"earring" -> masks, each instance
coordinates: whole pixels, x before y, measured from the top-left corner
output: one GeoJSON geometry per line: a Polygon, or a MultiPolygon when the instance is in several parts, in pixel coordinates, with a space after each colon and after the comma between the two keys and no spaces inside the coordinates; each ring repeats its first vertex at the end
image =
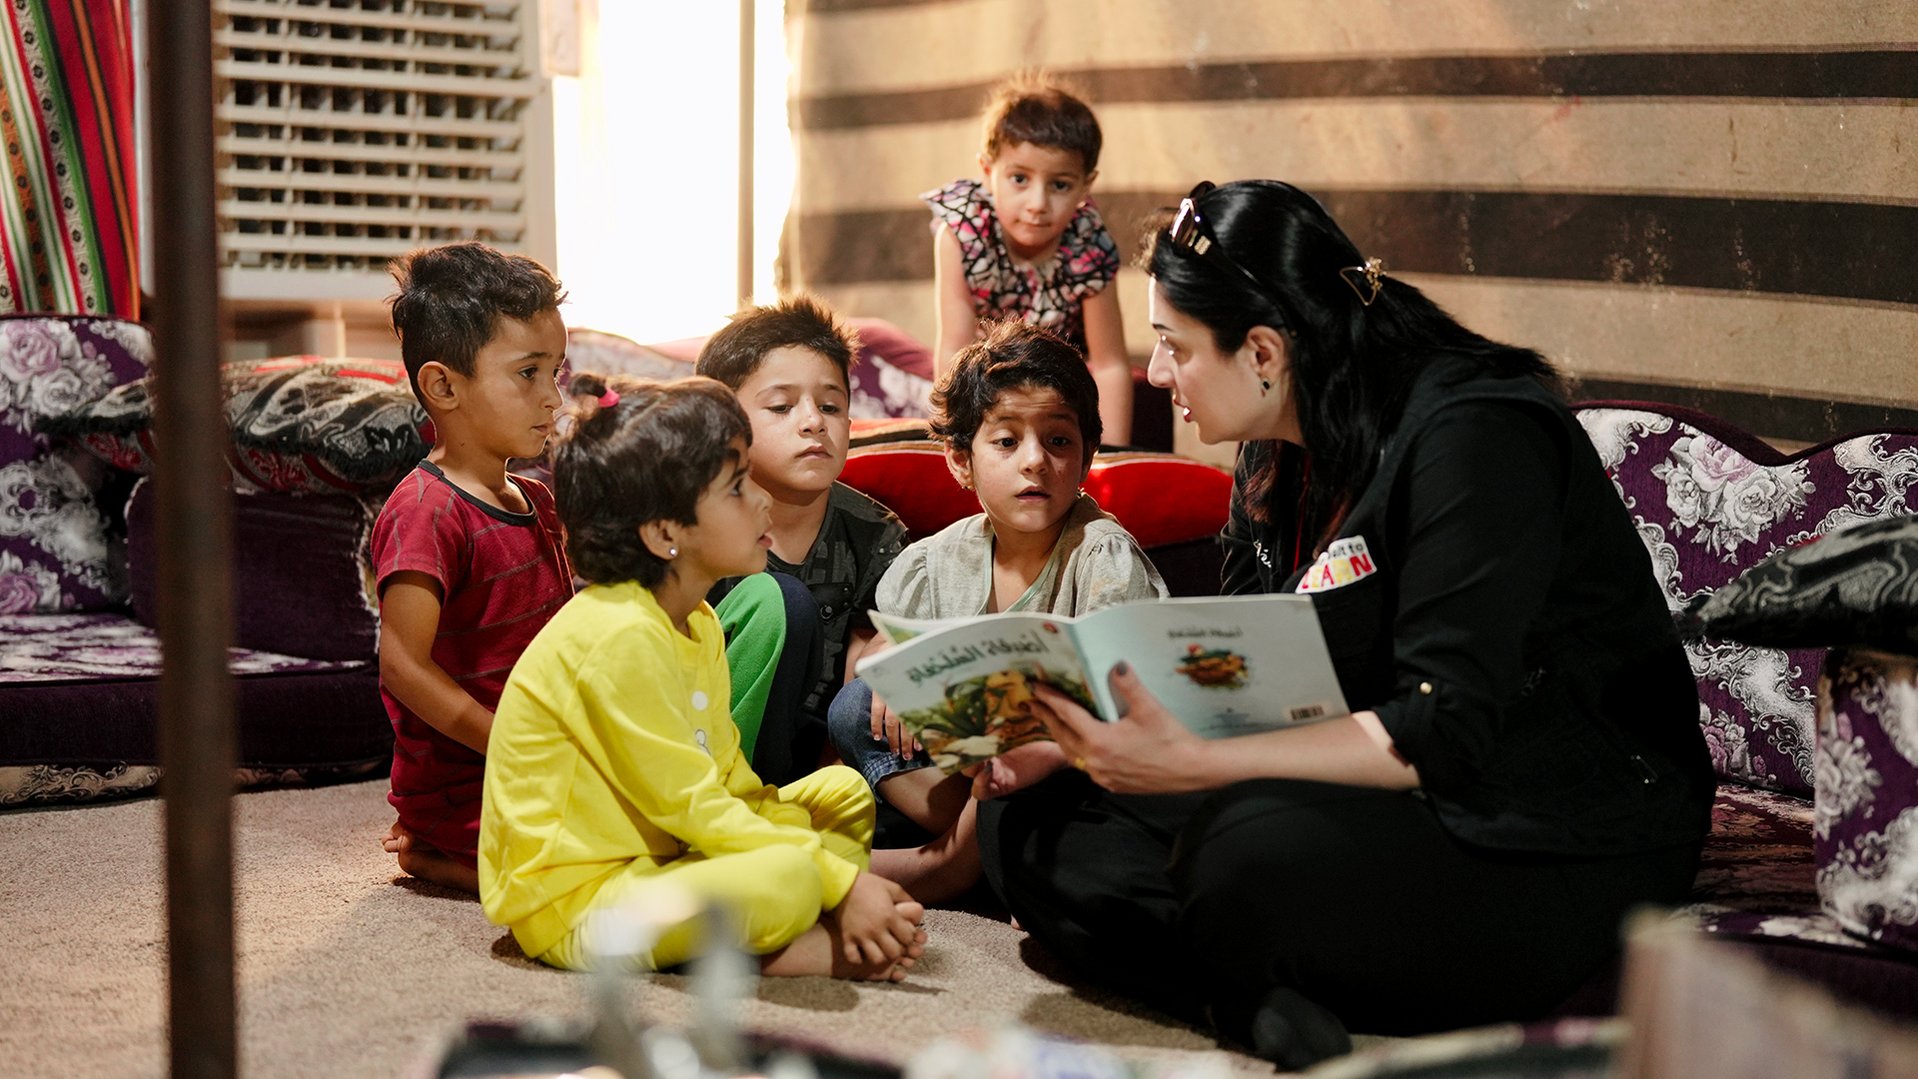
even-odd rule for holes
{"type": "Polygon", "coordinates": [[[1265,396],[1269,393],[1271,386],[1269,380],[1261,379],[1261,397],[1265,396]]]}
{"type": "Polygon", "coordinates": [[[668,559],[676,558],[679,552],[676,546],[669,546],[668,553],[668,559]]]}

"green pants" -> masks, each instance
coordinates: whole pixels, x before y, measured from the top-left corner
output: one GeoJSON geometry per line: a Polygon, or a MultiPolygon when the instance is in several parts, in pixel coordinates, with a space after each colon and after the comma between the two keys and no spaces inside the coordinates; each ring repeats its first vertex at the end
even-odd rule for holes
{"type": "Polygon", "coordinates": [[[742,753],[751,761],[764,717],[768,696],[787,640],[787,615],[780,587],[769,574],[761,572],[743,580],[727,594],[715,610],[725,633],[727,658],[731,679],[731,715],[740,733],[742,753]]]}

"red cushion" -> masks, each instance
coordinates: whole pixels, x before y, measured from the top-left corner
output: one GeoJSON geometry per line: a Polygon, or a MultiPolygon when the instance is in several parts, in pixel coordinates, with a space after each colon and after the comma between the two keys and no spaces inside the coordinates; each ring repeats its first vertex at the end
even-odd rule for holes
{"type": "Polygon", "coordinates": [[[1232,481],[1229,471],[1174,454],[1148,451],[1123,451],[1097,454],[1084,488],[1146,548],[1216,536],[1227,522],[1232,481]]]}
{"type": "MultiPolygon", "coordinates": [[[[1122,451],[1097,455],[1084,488],[1147,548],[1216,536],[1226,522],[1231,484],[1229,472],[1174,454],[1141,451],[1122,451]]],[[[841,480],[890,507],[901,518],[913,538],[921,538],[980,510],[976,496],[953,481],[938,442],[914,439],[852,448],[841,480]]]]}
{"type": "Polygon", "coordinates": [[[953,522],[981,511],[974,493],[958,486],[947,467],[941,446],[933,441],[916,440],[855,447],[850,452],[840,480],[892,509],[900,517],[912,539],[927,537],[953,522]]]}

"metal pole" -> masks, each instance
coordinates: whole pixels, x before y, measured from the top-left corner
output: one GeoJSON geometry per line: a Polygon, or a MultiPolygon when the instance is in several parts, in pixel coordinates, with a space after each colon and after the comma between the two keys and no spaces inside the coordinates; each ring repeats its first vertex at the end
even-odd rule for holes
{"type": "Polygon", "coordinates": [[[159,720],[166,845],[170,1046],[171,1074],[222,1079],[237,1074],[231,803],[235,762],[234,689],[226,666],[230,627],[230,494],[223,449],[226,424],[220,404],[218,367],[223,325],[218,293],[214,183],[212,15],[206,0],[152,0],[148,30],[151,172],[153,191],[156,486],[160,551],[158,599],[163,661],[159,720]]]}
{"type": "Polygon", "coordinates": [[[740,0],[738,157],[738,237],[737,292],[741,308],[751,304],[754,297],[754,217],[755,71],[755,0],[740,0]]]}

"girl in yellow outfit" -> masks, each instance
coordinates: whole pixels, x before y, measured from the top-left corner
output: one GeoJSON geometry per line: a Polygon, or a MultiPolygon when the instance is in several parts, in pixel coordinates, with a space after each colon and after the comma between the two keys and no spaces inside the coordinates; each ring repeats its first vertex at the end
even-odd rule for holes
{"type": "MultiPolygon", "coordinates": [[[[503,694],[487,750],[478,868],[482,904],[491,921],[509,926],[524,952],[554,966],[578,970],[588,962],[584,928],[592,910],[645,899],[665,887],[729,909],[746,950],[761,956],[763,972],[899,980],[923,952],[922,909],[896,883],[868,874],[874,809],[867,784],[850,768],[830,767],[779,789],[763,784],[744,759],[729,711],[729,676],[720,626],[703,597],[716,579],[764,570],[770,502],[747,475],[750,424],[729,390],[704,377],[660,383],[577,374],[571,386],[581,397],[572,431],[561,436],[552,454],[555,492],[574,569],[590,583],[551,619],[518,660],[503,694]]],[[[643,960],[656,969],[689,959],[697,935],[689,922],[667,931],[643,960]]]]}

